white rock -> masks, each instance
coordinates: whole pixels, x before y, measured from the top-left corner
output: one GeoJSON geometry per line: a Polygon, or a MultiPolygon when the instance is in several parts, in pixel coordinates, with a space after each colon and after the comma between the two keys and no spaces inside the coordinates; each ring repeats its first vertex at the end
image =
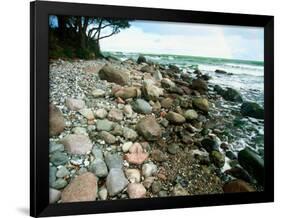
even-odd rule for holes
{"type": "Polygon", "coordinates": [[[104,119],[107,115],[107,111],[104,109],[102,108],[95,111],[95,116],[100,119],[104,119]]]}
{"type": "Polygon", "coordinates": [[[141,178],[140,171],[137,169],[127,169],[126,171],[125,169],[125,174],[127,178],[131,183],[135,183],[135,182],[139,183],[141,178]]]}
{"type": "Polygon", "coordinates": [[[55,203],[60,199],[61,195],[61,191],[51,188],[49,190],[49,202],[52,203],[50,204],[55,203]]]}
{"type": "Polygon", "coordinates": [[[83,116],[89,120],[90,120],[94,119],[94,115],[91,109],[87,108],[85,108],[80,110],[79,109],[79,113],[83,115],[83,116]]]}
{"type": "Polygon", "coordinates": [[[96,89],[92,91],[93,98],[94,97],[96,98],[103,97],[105,96],[105,91],[104,91],[100,89],[96,89]]]}
{"type": "Polygon", "coordinates": [[[143,164],[142,169],[142,175],[145,177],[149,177],[156,173],[157,171],[157,167],[154,163],[150,162],[150,163],[143,164]]]}
{"type": "Polygon", "coordinates": [[[123,144],[122,147],[123,152],[128,152],[130,148],[133,144],[133,142],[127,142],[123,144]]]}

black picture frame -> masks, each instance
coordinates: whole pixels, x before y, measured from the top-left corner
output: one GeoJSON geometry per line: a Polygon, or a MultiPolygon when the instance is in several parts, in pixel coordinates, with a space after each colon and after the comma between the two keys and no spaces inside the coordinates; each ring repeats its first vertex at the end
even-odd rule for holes
{"type": "Polygon", "coordinates": [[[231,13],[206,12],[182,10],[158,9],[135,7],[114,6],[70,3],[54,2],[36,1],[30,3],[30,107],[30,215],[35,217],[98,213],[163,209],[206,206],[270,202],[274,202],[274,122],[274,92],[274,16],[237,14],[231,13]],[[265,130],[265,150],[264,154],[265,162],[265,183],[263,192],[221,194],[193,196],[128,200],[103,201],[54,204],[49,204],[49,149],[48,126],[49,122],[48,111],[48,97],[49,93],[48,72],[48,14],[66,15],[67,14],[75,15],[108,17],[125,18],[144,20],[186,22],[209,24],[218,24],[260,27],[264,27],[264,66],[265,116],[264,122],[265,130]]]}

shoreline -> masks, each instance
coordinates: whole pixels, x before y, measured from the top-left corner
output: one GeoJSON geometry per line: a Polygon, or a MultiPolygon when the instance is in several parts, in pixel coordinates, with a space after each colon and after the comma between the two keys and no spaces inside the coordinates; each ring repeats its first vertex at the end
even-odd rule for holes
{"type": "MultiPolygon", "coordinates": [[[[113,59],[86,61],[79,60],[71,62],[58,60],[50,62],[50,101],[56,109],[54,123],[62,126],[60,130],[54,129],[54,133],[50,138],[51,149],[50,156],[50,186],[56,195],[53,202],[68,202],[69,193],[75,193],[75,178],[79,178],[86,172],[91,172],[99,178],[95,187],[97,193],[95,200],[136,198],[143,197],[157,197],[206,194],[241,191],[261,191],[263,187],[255,181],[261,175],[249,175],[250,169],[245,169],[238,164],[243,164],[243,158],[233,151],[226,134],[226,124],[234,121],[236,115],[244,119],[250,119],[240,114],[242,102],[240,94],[231,89],[223,90],[218,86],[209,84],[210,77],[198,70],[193,72],[183,73],[181,69],[173,65],[163,66],[140,57],[137,64],[133,59],[121,62],[113,59]],[[109,179],[115,174],[124,182],[120,191],[116,189],[117,184],[109,179]],[[226,98],[234,108],[223,107],[222,103],[226,98]],[[66,138],[70,135],[83,135],[82,139],[78,139],[66,138]],[[119,166],[122,172],[116,173],[110,165],[119,166]],[[147,118],[149,123],[139,123],[147,118]],[[85,150],[81,149],[81,144],[85,146],[85,150]],[[74,154],[78,151],[83,154],[74,154]]],[[[246,151],[248,156],[257,156],[246,151]]],[[[253,122],[263,122],[259,119],[253,122]]]]}

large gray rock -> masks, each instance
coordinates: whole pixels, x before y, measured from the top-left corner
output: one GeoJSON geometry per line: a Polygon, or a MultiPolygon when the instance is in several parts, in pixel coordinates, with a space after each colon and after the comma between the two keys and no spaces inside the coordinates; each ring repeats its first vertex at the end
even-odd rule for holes
{"type": "Polygon", "coordinates": [[[138,113],[146,114],[150,114],[152,112],[152,108],[148,102],[142,99],[139,99],[135,100],[132,104],[132,106],[133,110],[137,112],[138,113]]]}
{"type": "Polygon", "coordinates": [[[106,185],[108,192],[110,196],[114,196],[121,192],[128,184],[128,180],[126,179],[122,169],[114,168],[112,168],[109,173],[106,180],[106,185]]]}
{"type": "Polygon", "coordinates": [[[255,152],[249,148],[245,148],[238,153],[238,158],[239,164],[251,174],[259,183],[263,184],[264,182],[264,175],[265,171],[264,166],[264,160],[255,152]]]}
{"type": "Polygon", "coordinates": [[[114,66],[111,64],[107,64],[99,71],[98,75],[99,74],[100,79],[105,80],[106,80],[109,82],[111,82],[122,85],[125,85],[129,83],[129,73],[128,71],[124,69],[120,69],[115,66],[114,66]]]}
{"type": "Polygon", "coordinates": [[[49,107],[49,134],[50,136],[54,136],[59,134],[64,130],[65,126],[64,118],[62,113],[54,104],[50,104],[49,107]]]}
{"type": "Polygon", "coordinates": [[[222,96],[225,100],[229,101],[238,102],[243,102],[243,99],[240,93],[236,90],[232,88],[227,88],[226,90],[222,92],[222,96]]]}
{"type": "Polygon", "coordinates": [[[243,116],[247,116],[259,119],[264,119],[264,110],[261,106],[254,102],[244,102],[241,106],[241,107],[240,111],[243,116]]]}
{"type": "Polygon", "coordinates": [[[105,161],[109,169],[117,168],[120,169],[123,167],[123,161],[120,155],[116,154],[112,154],[108,153],[105,156],[105,161]]]}
{"type": "Polygon", "coordinates": [[[149,141],[153,141],[158,140],[161,136],[162,132],[161,131],[160,125],[157,123],[156,119],[152,116],[148,116],[143,118],[137,123],[136,128],[137,132],[141,135],[147,140],[149,141]]]}
{"type": "Polygon", "coordinates": [[[61,142],[65,147],[65,149],[69,152],[67,153],[82,155],[82,154],[86,154],[87,152],[91,151],[92,147],[93,146],[91,141],[87,135],[71,134],[69,135],[68,135],[61,140],[61,142]]]}
{"type": "Polygon", "coordinates": [[[104,161],[100,159],[95,159],[91,164],[89,168],[90,171],[94,173],[97,177],[105,177],[109,174],[108,173],[107,167],[104,161]]]}

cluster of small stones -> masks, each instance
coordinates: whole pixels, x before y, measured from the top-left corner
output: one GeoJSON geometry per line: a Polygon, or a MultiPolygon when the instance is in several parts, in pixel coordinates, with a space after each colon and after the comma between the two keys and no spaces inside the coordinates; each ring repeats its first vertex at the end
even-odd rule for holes
{"type": "Polygon", "coordinates": [[[58,60],[50,63],[50,140],[49,147],[50,168],[49,172],[50,198],[50,203],[103,200],[176,196],[227,192],[228,190],[237,191],[253,191],[254,187],[249,184],[250,180],[244,181],[248,175],[239,165],[236,154],[230,152],[228,142],[222,142],[216,134],[224,131],[215,127],[207,127],[214,117],[215,111],[213,105],[218,96],[211,91],[208,82],[209,77],[199,72],[184,72],[174,65],[166,66],[146,61],[144,57],[140,57],[137,62],[129,59],[123,62],[113,60],[67,61],[58,60]],[[225,173],[225,169],[230,164],[236,172],[225,173]]]}

